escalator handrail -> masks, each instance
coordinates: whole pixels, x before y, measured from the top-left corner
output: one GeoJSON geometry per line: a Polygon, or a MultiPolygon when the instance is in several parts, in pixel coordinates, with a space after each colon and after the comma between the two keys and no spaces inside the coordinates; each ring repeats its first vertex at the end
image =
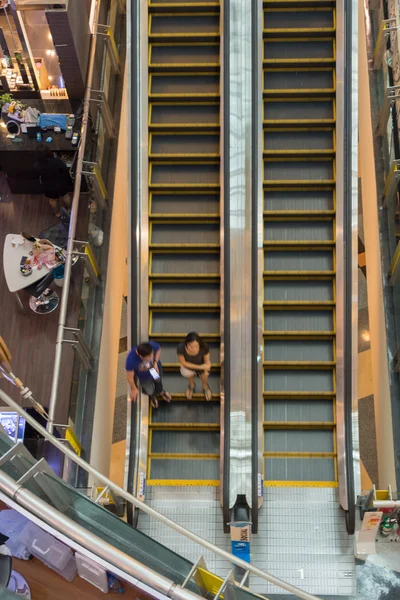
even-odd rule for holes
{"type": "Polygon", "coordinates": [[[259,50],[258,46],[259,4],[258,0],[252,0],[252,99],[252,162],[251,166],[252,178],[252,258],[252,308],[251,341],[252,356],[251,360],[252,394],[251,400],[252,404],[252,510],[251,514],[252,526],[252,534],[258,534],[258,446],[259,396],[261,392],[259,388],[258,363],[258,315],[259,311],[258,302],[258,282],[260,274],[258,272],[258,166],[258,149],[259,145],[258,132],[258,102],[256,101],[259,97],[258,74],[260,67],[258,57],[259,50]]]}
{"type": "Polygon", "coordinates": [[[229,134],[230,97],[229,68],[230,55],[229,48],[229,2],[224,2],[223,23],[223,105],[221,109],[223,113],[224,132],[223,139],[223,152],[224,214],[224,262],[223,266],[224,280],[223,292],[224,314],[223,328],[224,332],[224,354],[222,367],[224,380],[224,411],[223,418],[224,422],[223,477],[222,486],[223,490],[222,497],[223,520],[225,534],[229,531],[228,523],[230,522],[229,492],[230,482],[230,355],[230,231],[229,224],[230,212],[229,191],[230,187],[229,134]]]}
{"type": "Polygon", "coordinates": [[[343,231],[344,239],[344,285],[345,289],[344,298],[344,346],[346,350],[344,360],[344,421],[346,480],[347,498],[346,525],[348,534],[353,536],[355,529],[355,494],[353,452],[352,419],[352,395],[353,379],[352,364],[353,360],[352,351],[352,273],[353,267],[352,242],[352,131],[352,3],[344,2],[345,65],[344,106],[344,130],[343,134],[344,146],[344,211],[343,219],[344,225],[343,231]]]}
{"type": "MultiPolygon", "coordinates": [[[[138,57],[136,51],[138,45],[139,35],[140,3],[133,2],[131,6],[131,17],[126,25],[131,27],[131,71],[128,76],[130,80],[131,140],[136,141],[138,137],[139,107],[138,99],[139,95],[139,76],[138,57]]],[[[139,401],[128,403],[128,422],[130,426],[127,432],[127,450],[128,454],[127,479],[126,484],[128,492],[136,496],[137,490],[137,467],[139,452],[138,442],[139,420],[140,416],[139,401]]],[[[137,241],[134,236],[130,236],[130,285],[129,296],[130,330],[128,334],[128,340],[130,347],[137,345],[138,341],[139,290],[136,283],[140,281],[140,275],[138,267],[138,248],[137,241]]],[[[139,216],[139,195],[136,183],[134,179],[131,183],[130,198],[130,232],[138,232],[139,216]]],[[[139,151],[136,143],[131,143],[130,153],[131,155],[130,174],[139,173],[139,151]]],[[[127,520],[130,525],[137,526],[138,511],[134,511],[134,505],[127,503],[127,520]]]]}

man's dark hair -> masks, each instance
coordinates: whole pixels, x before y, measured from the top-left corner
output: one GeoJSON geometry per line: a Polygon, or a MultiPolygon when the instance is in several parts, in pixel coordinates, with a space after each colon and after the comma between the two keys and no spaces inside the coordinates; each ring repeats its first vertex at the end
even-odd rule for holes
{"type": "Polygon", "coordinates": [[[138,355],[144,358],[152,354],[153,352],[153,348],[150,343],[146,342],[148,343],[142,343],[137,346],[137,351],[138,355]]]}

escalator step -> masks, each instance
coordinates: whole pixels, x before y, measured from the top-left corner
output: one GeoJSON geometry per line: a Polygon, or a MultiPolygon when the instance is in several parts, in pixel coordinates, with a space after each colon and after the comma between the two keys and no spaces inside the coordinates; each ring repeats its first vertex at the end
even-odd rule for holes
{"type": "Polygon", "coordinates": [[[294,161],[295,160],[268,160],[264,160],[264,180],[266,183],[277,182],[282,182],[286,183],[295,182],[334,182],[334,164],[332,159],[322,159],[318,160],[314,159],[294,161]]]}
{"type": "Polygon", "coordinates": [[[220,91],[220,79],[218,74],[201,73],[181,74],[163,74],[159,73],[150,75],[150,96],[155,97],[197,97],[195,98],[218,96],[220,91]]]}
{"type": "Polygon", "coordinates": [[[263,109],[263,119],[264,123],[275,122],[289,123],[294,122],[315,123],[322,122],[333,123],[335,116],[333,100],[327,99],[314,100],[302,99],[290,100],[288,99],[264,100],[263,109]]]}
{"type": "Polygon", "coordinates": [[[333,286],[334,284],[332,279],[326,280],[319,280],[313,281],[300,279],[298,280],[268,280],[264,281],[264,302],[326,302],[333,301],[334,297],[333,286]]]}
{"type": "MultiPolygon", "coordinates": [[[[163,378],[165,387],[173,396],[176,394],[184,394],[187,387],[187,380],[178,372],[164,371],[163,378]]],[[[214,370],[212,370],[209,377],[209,384],[214,396],[219,398],[220,390],[220,374],[214,370]]],[[[196,394],[203,395],[201,380],[196,379],[196,394]]],[[[203,412],[207,408],[203,407],[203,412]]]]}
{"type": "Polygon", "coordinates": [[[172,282],[153,282],[151,286],[151,304],[169,304],[192,305],[207,305],[220,303],[220,284],[217,280],[216,282],[184,282],[180,283],[172,282]]]}
{"type": "Polygon", "coordinates": [[[156,127],[170,128],[191,127],[206,127],[219,126],[220,110],[219,103],[213,103],[194,103],[190,104],[178,103],[154,103],[150,105],[150,125],[156,127]]]}
{"type": "Polygon", "coordinates": [[[333,458],[265,458],[264,463],[264,481],[283,481],[290,482],[294,481],[315,482],[333,482],[336,480],[335,473],[335,462],[333,458]]]}
{"type": "Polygon", "coordinates": [[[335,84],[334,81],[334,72],[332,68],[318,69],[299,69],[265,69],[263,78],[264,82],[264,92],[271,94],[276,94],[283,90],[287,92],[291,91],[298,93],[317,92],[333,93],[335,84]]]}
{"type": "Polygon", "coordinates": [[[277,130],[270,129],[264,131],[264,152],[271,153],[311,153],[315,154],[334,153],[334,133],[332,129],[299,129],[277,130]]]}
{"type": "Polygon", "coordinates": [[[220,258],[219,253],[192,253],[188,252],[180,253],[161,253],[153,252],[151,263],[151,275],[182,275],[186,276],[207,275],[219,275],[220,269],[220,258]]]}
{"type": "Polygon", "coordinates": [[[264,393],[278,393],[284,395],[289,393],[314,394],[321,394],[328,393],[330,394],[334,392],[334,377],[332,369],[326,370],[306,370],[266,370],[264,374],[264,393]]]}
{"type": "Polygon", "coordinates": [[[334,267],[333,255],[332,251],[303,251],[301,252],[297,251],[266,251],[264,255],[264,271],[291,271],[296,272],[307,271],[332,271],[334,267]]]}
{"type": "Polygon", "coordinates": [[[334,452],[334,448],[333,435],[332,431],[326,430],[270,430],[266,429],[264,432],[264,452],[280,452],[284,453],[291,452],[305,452],[330,453],[334,452]]]}
{"type": "Polygon", "coordinates": [[[202,454],[219,454],[220,449],[219,444],[219,432],[213,431],[191,431],[153,430],[152,436],[151,452],[159,454],[191,454],[195,455],[202,454]]]}
{"type": "Polygon", "coordinates": [[[219,134],[211,133],[152,133],[150,141],[150,155],[155,157],[182,156],[207,156],[218,157],[220,150],[220,143],[219,134]]]}
{"type": "Polygon", "coordinates": [[[276,422],[333,422],[334,416],[333,403],[331,399],[325,400],[273,400],[269,399],[264,402],[264,423],[269,421],[276,422]]]}
{"type": "Polygon", "coordinates": [[[187,244],[205,246],[211,244],[218,246],[220,239],[220,227],[219,223],[171,223],[166,222],[162,223],[154,223],[151,225],[150,244],[163,244],[172,245],[187,244]]]}
{"type": "Polygon", "coordinates": [[[193,193],[187,192],[176,192],[168,194],[164,193],[153,192],[151,195],[151,216],[164,215],[171,215],[175,216],[190,215],[218,215],[220,210],[220,198],[219,194],[197,192],[193,193]]]}
{"type": "MultiPolygon", "coordinates": [[[[193,459],[158,459],[152,458],[150,464],[150,480],[198,481],[214,481],[219,483],[219,459],[204,459],[199,460],[193,459]]],[[[151,482],[147,481],[148,485],[151,482]]]]}
{"type": "Polygon", "coordinates": [[[281,242],[297,241],[322,242],[333,241],[334,234],[333,229],[333,224],[332,220],[314,221],[274,221],[266,220],[264,223],[264,243],[269,241],[276,242],[283,241],[281,242]]]}
{"type": "Polygon", "coordinates": [[[203,39],[211,36],[215,36],[219,35],[220,27],[219,23],[220,19],[218,14],[211,14],[207,13],[203,14],[197,13],[193,14],[165,13],[160,14],[151,14],[149,25],[149,38],[168,37],[199,37],[203,39]]]}
{"type": "Polygon", "coordinates": [[[156,310],[152,310],[152,322],[150,331],[150,335],[175,335],[179,334],[184,337],[190,331],[196,331],[201,335],[206,334],[215,335],[219,335],[220,329],[220,315],[219,310],[207,311],[203,309],[201,311],[192,309],[191,311],[179,312],[172,312],[156,310]]]}
{"type": "Polygon", "coordinates": [[[320,190],[316,191],[312,190],[303,191],[295,190],[284,191],[266,190],[264,193],[264,211],[297,211],[295,212],[304,211],[308,212],[315,211],[332,211],[334,208],[334,195],[332,190],[320,190]]]}
{"type": "MultiPolygon", "coordinates": [[[[167,341],[162,341],[162,350],[161,359],[163,364],[176,364],[178,369],[177,347],[179,342],[184,340],[171,342],[167,341]]],[[[210,350],[211,363],[215,365],[220,363],[220,353],[219,342],[206,340],[210,350]]]]}
{"type": "Polygon", "coordinates": [[[335,58],[334,43],[332,39],[325,38],[321,39],[285,39],[268,39],[264,41],[263,50],[264,63],[268,64],[277,63],[291,63],[295,62],[300,63],[314,64],[318,67],[322,63],[335,63],[335,58]]]}
{"type": "Polygon", "coordinates": [[[208,187],[219,187],[220,183],[220,172],[219,163],[159,163],[155,162],[150,164],[150,185],[160,187],[208,187]]]}
{"type": "MultiPolygon", "coordinates": [[[[332,340],[266,340],[264,344],[264,361],[283,362],[326,362],[334,360],[334,352],[332,340]]],[[[297,419],[287,419],[295,421],[297,419]]],[[[323,421],[328,419],[320,419],[323,421]]]]}
{"type": "Polygon", "coordinates": [[[266,310],[264,313],[264,330],[274,332],[327,332],[333,331],[334,325],[334,318],[333,311],[328,309],[320,310],[314,310],[266,310]]]}
{"type": "Polygon", "coordinates": [[[208,401],[205,407],[203,402],[200,403],[192,401],[179,401],[181,402],[160,403],[159,408],[152,411],[152,424],[160,424],[164,423],[171,424],[189,423],[192,424],[214,424],[219,425],[220,421],[220,402],[208,401]]]}
{"type": "Polygon", "coordinates": [[[317,9],[313,8],[305,9],[290,9],[286,10],[272,9],[264,10],[263,17],[264,15],[263,26],[264,32],[268,32],[276,30],[280,31],[295,30],[297,34],[302,31],[315,30],[330,31],[334,31],[334,12],[332,8],[325,8],[317,9]]]}
{"type": "Polygon", "coordinates": [[[170,43],[166,44],[151,44],[149,58],[149,67],[162,66],[174,67],[191,66],[219,66],[220,45],[215,43],[199,44],[177,44],[170,43]]]}

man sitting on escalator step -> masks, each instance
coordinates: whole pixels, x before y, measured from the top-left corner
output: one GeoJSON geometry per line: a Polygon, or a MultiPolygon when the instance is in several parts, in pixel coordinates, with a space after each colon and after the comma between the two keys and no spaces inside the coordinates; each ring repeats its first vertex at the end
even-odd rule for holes
{"type": "Polygon", "coordinates": [[[171,395],[164,390],[162,378],[162,365],[160,360],[161,346],[157,343],[153,341],[142,343],[132,349],[127,358],[126,363],[127,379],[131,389],[130,396],[131,400],[135,402],[137,398],[139,390],[136,384],[135,377],[140,382],[143,392],[149,396],[151,403],[154,408],[158,408],[158,398],[170,403],[171,399],[171,395]]]}

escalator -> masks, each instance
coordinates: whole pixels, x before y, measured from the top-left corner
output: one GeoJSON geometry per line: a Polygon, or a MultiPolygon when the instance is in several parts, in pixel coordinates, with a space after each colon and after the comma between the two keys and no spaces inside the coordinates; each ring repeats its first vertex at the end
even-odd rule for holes
{"type": "Polygon", "coordinates": [[[149,45],[148,52],[149,86],[148,114],[149,142],[149,338],[161,344],[165,387],[172,395],[172,404],[160,403],[159,409],[150,409],[147,474],[147,486],[218,486],[220,479],[220,352],[220,21],[220,2],[167,2],[158,0],[149,4],[149,45]],[[180,375],[176,349],[189,331],[196,331],[209,343],[212,367],[209,383],[213,394],[211,402],[205,400],[200,380],[196,379],[196,391],[191,402],[185,399],[187,381],[180,375]]]}
{"type": "Polygon", "coordinates": [[[264,480],[266,486],[321,487],[338,487],[338,474],[336,443],[336,406],[335,339],[336,335],[335,192],[335,89],[335,8],[332,2],[290,2],[266,1],[263,13],[263,167],[264,211],[263,333],[264,341],[263,373],[264,417],[264,480]]]}

